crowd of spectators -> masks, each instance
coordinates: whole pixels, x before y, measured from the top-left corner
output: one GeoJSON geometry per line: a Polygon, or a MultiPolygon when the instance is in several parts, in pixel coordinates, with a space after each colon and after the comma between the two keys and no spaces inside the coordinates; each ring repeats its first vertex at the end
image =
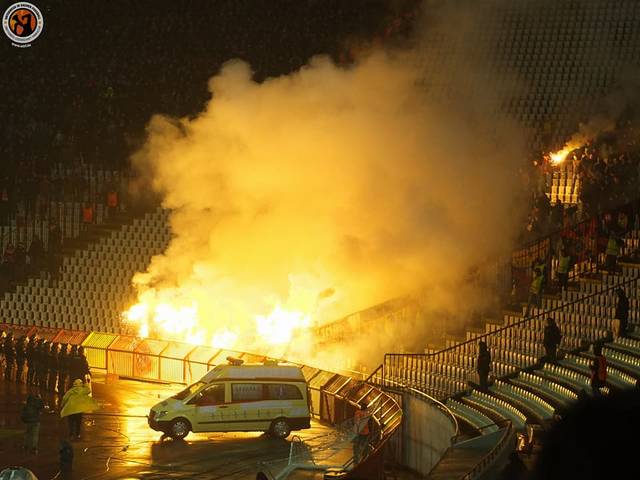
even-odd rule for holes
{"type": "Polygon", "coordinates": [[[586,219],[601,215],[637,200],[640,193],[640,151],[627,143],[625,150],[619,150],[611,138],[605,138],[602,142],[590,143],[571,152],[562,164],[554,165],[547,154],[531,162],[531,168],[527,171],[523,171],[524,186],[530,193],[530,205],[528,217],[520,238],[521,245],[532,242],[544,236],[561,230],[586,219]],[[549,196],[554,175],[560,173],[566,178],[570,179],[570,191],[578,191],[577,203],[565,204],[557,197],[553,203],[549,196]]]}

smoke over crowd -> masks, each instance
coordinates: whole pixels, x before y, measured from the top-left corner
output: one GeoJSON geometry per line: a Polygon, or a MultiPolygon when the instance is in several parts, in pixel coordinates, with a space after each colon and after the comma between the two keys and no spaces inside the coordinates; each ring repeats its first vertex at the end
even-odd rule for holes
{"type": "MultiPolygon", "coordinates": [[[[132,160],[171,212],[172,243],[164,253],[153,258],[146,271],[133,278],[143,304],[152,309],[159,304],[172,304],[172,310],[156,316],[156,327],[165,336],[263,351],[267,344],[300,356],[311,353],[307,342],[291,347],[297,331],[404,294],[429,291],[430,310],[458,312],[480,302],[485,292],[472,291],[460,296],[471,268],[510,249],[517,216],[516,168],[525,151],[520,133],[508,120],[495,117],[495,101],[487,93],[434,104],[424,89],[424,60],[419,51],[376,50],[370,51],[350,66],[337,66],[329,57],[315,56],[300,70],[258,83],[252,79],[251,66],[240,60],[230,60],[209,83],[211,98],[202,112],[194,118],[153,117],[148,126],[148,141],[132,160]],[[165,318],[178,315],[180,326],[165,318]],[[490,108],[492,121],[486,120],[490,108]]],[[[413,328],[411,339],[388,339],[391,344],[420,344],[420,335],[431,327],[428,318],[413,328]]]]}

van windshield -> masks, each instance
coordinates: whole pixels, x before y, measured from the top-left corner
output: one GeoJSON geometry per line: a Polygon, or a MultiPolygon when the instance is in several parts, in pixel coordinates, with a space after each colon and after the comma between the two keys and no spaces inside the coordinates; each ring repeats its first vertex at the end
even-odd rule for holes
{"type": "Polygon", "coordinates": [[[203,382],[196,382],[180,392],[171,397],[172,398],[179,400],[183,400],[197,391],[203,386],[206,384],[203,382]]]}

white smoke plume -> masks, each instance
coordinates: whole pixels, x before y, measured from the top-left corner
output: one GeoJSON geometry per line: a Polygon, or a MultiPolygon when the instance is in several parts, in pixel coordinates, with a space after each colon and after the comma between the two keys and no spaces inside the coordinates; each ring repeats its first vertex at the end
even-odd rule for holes
{"type": "MultiPolygon", "coordinates": [[[[136,165],[153,176],[153,188],[162,194],[164,207],[172,209],[171,226],[175,238],[165,253],[154,258],[147,271],[134,279],[141,290],[165,291],[175,303],[198,306],[200,320],[212,336],[220,330],[233,329],[249,341],[255,331],[255,315],[268,315],[278,303],[289,310],[312,313],[314,321],[322,322],[420,288],[432,287],[444,292],[455,288],[471,266],[508,249],[514,214],[509,199],[514,197],[517,148],[506,134],[498,140],[476,118],[429,104],[418,82],[420,73],[410,59],[377,53],[350,69],[337,68],[326,58],[316,58],[300,72],[254,84],[249,66],[239,61],[229,62],[210,83],[212,98],[204,112],[193,120],[156,117],[150,122],[148,143],[134,158],[136,165]]],[[[449,303],[456,295],[443,295],[449,303]]]]}
{"type": "MultiPolygon", "coordinates": [[[[338,67],[328,57],[315,57],[301,70],[259,83],[252,80],[251,66],[239,60],[229,61],[210,82],[211,100],[196,118],[153,117],[148,126],[148,141],[132,160],[171,211],[172,242],[164,253],[153,258],[146,272],[133,278],[144,304],[169,303],[182,309],[181,322],[194,322],[193,328],[168,323],[162,334],[190,340],[229,344],[224,340],[236,337],[235,348],[289,355],[303,360],[311,358],[314,340],[307,335],[290,337],[283,325],[319,324],[398,296],[428,291],[429,312],[459,312],[486,301],[484,291],[463,288],[471,268],[509,250],[518,219],[516,170],[525,154],[521,134],[510,122],[495,115],[496,103],[487,90],[476,102],[467,94],[463,100],[433,103],[424,88],[424,59],[415,53],[373,51],[350,67],[338,67]],[[282,312],[274,317],[271,313],[278,307],[282,312]]],[[[364,356],[377,356],[381,348],[421,345],[421,338],[437,322],[436,315],[396,331],[374,332],[360,343],[364,356]]]]}

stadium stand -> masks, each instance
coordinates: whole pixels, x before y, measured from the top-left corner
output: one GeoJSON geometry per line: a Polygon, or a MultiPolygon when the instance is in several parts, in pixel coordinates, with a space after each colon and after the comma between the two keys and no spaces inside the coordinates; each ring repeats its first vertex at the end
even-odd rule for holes
{"type": "Polygon", "coordinates": [[[84,248],[63,257],[61,270],[55,283],[38,278],[30,278],[25,285],[19,285],[14,292],[8,292],[0,301],[0,308],[6,321],[18,324],[78,330],[92,330],[104,332],[120,332],[120,314],[136,299],[131,285],[131,279],[135,273],[145,268],[153,255],[160,253],[167,247],[170,237],[167,222],[168,211],[158,209],[114,230],[108,235],[84,248]]]}
{"type": "MultiPolygon", "coordinates": [[[[423,353],[386,355],[382,370],[371,377],[387,387],[410,386],[443,400],[461,421],[483,435],[494,433],[498,422],[509,421],[521,433],[533,425],[546,425],[584,394],[590,395],[589,367],[594,342],[604,343],[603,353],[608,362],[607,384],[602,393],[634,387],[640,377],[640,295],[637,265],[622,263],[619,272],[600,273],[605,250],[599,242],[606,237],[606,216],[601,208],[629,203],[628,190],[621,189],[611,198],[613,179],[628,179],[629,190],[637,193],[637,156],[626,166],[636,173],[604,165],[598,158],[621,157],[600,152],[591,160],[585,150],[576,163],[572,158],[552,170],[547,163],[537,170],[548,203],[560,200],[564,206],[577,204],[582,216],[577,219],[566,212],[558,227],[582,221],[564,231],[580,241],[570,288],[561,293],[549,292],[528,320],[519,312],[507,312],[501,320],[492,319],[480,330],[471,328],[463,341],[450,340],[444,349],[423,353]],[[562,332],[561,356],[557,362],[541,362],[544,319],[554,317],[562,332]],[[486,338],[492,358],[492,384],[485,393],[475,388],[477,339],[486,338]],[[612,338],[617,286],[623,286],[630,300],[630,335],[626,338],[612,338]]],[[[481,36],[472,36],[481,52],[494,52],[488,62],[497,73],[514,73],[517,80],[527,79],[528,87],[508,100],[503,109],[529,129],[533,154],[560,148],[571,135],[597,111],[600,99],[615,88],[624,69],[640,62],[640,3],[634,0],[541,2],[502,2],[479,1],[481,36]]],[[[123,190],[123,174],[117,173],[125,159],[125,131],[138,131],[150,112],[139,109],[140,104],[162,105],[175,114],[194,110],[204,92],[191,95],[188,86],[166,76],[193,80],[188,72],[202,72],[202,81],[213,72],[206,51],[214,51],[205,41],[189,63],[178,67],[131,62],[135,67],[150,73],[120,71],[98,85],[90,77],[83,77],[75,99],[59,99],[71,105],[66,115],[74,120],[72,128],[59,135],[49,128],[43,129],[56,148],[54,155],[91,158],[86,167],[32,166],[43,175],[32,177],[24,172],[6,176],[0,185],[0,213],[2,253],[9,244],[28,246],[37,235],[48,249],[54,223],[62,238],[80,237],[82,206],[87,202],[95,206],[95,224],[102,224],[106,215],[105,191],[114,180],[123,190]],[[94,130],[86,132],[83,126],[103,110],[109,112],[94,130]],[[8,188],[16,178],[23,178],[26,188],[15,191],[8,188]],[[38,195],[22,195],[34,190],[35,178],[42,180],[38,195]],[[109,161],[108,156],[113,154],[115,167],[92,167],[109,161]],[[157,78],[169,88],[153,90],[157,78]],[[84,186],[76,188],[78,175],[84,186]],[[82,103],[85,96],[95,102],[82,103]]],[[[35,277],[18,284],[0,300],[4,320],[20,328],[29,326],[117,332],[119,315],[131,297],[130,277],[167,245],[166,212],[157,210],[120,227],[85,247],[64,254],[59,278],[53,282],[35,277]]],[[[515,254],[510,266],[525,273],[520,288],[528,289],[533,259],[546,258],[552,273],[557,266],[554,245],[563,233],[536,238],[553,230],[547,221],[538,219],[545,226],[531,229],[535,242],[515,254]]],[[[370,314],[360,312],[355,325],[385,316],[389,322],[402,321],[413,314],[412,307],[402,303],[370,314]]],[[[637,217],[631,217],[621,257],[633,257],[640,245],[637,217]]],[[[448,63],[450,68],[461,67],[448,48],[435,49],[435,57],[424,59],[435,72],[448,63]]],[[[447,84],[427,79],[424,86],[443,99],[452,94],[447,84]]],[[[340,322],[324,328],[327,338],[350,335],[340,322]]],[[[72,78],[64,61],[52,75],[72,78]]],[[[145,58],[157,47],[144,42],[139,48],[145,58]]],[[[7,129],[4,143],[11,144],[19,129],[7,129]]],[[[96,10],[97,16],[109,9],[121,10],[115,1],[96,10]]],[[[47,122],[37,122],[19,135],[28,136],[47,122]]],[[[9,152],[17,164],[25,161],[18,149],[9,152]]],[[[165,29],[165,25],[153,18],[150,29],[165,29]]],[[[286,58],[280,63],[299,67],[300,62],[286,58]]],[[[111,59],[98,58],[98,72],[111,59]]],[[[10,82],[21,82],[21,72],[16,70],[10,82]]],[[[90,55],[107,50],[90,46],[90,55]]],[[[270,72],[257,62],[262,76],[270,72]]]]}

